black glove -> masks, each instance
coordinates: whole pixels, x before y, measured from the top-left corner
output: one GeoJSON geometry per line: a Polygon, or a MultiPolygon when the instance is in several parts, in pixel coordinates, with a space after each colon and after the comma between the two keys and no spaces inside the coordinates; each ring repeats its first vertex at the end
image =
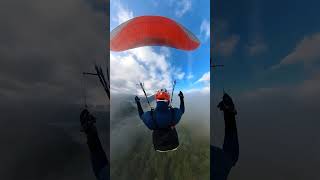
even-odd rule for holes
{"type": "Polygon", "coordinates": [[[136,103],[140,102],[140,98],[137,96],[135,96],[135,99],[136,103]]]}
{"type": "Polygon", "coordinates": [[[180,91],[178,95],[180,98],[181,99],[182,98],[183,100],[184,96],[183,93],[180,91]]]}
{"type": "Polygon", "coordinates": [[[226,112],[227,113],[232,113],[237,114],[237,112],[236,112],[234,104],[232,99],[228,94],[224,93],[222,100],[218,105],[217,107],[222,111],[226,112]]]}

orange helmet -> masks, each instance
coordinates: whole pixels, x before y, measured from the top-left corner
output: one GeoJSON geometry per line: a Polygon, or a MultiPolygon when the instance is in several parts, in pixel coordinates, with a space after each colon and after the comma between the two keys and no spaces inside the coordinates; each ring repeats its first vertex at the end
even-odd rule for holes
{"type": "Polygon", "coordinates": [[[161,89],[157,91],[155,95],[156,100],[159,101],[159,100],[161,101],[165,101],[170,102],[170,96],[169,92],[165,89],[161,89]]]}

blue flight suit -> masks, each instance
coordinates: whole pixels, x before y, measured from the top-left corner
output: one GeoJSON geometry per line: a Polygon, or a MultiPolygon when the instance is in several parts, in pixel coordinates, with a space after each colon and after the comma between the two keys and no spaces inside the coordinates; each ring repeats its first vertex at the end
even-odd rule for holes
{"type": "Polygon", "coordinates": [[[139,101],[137,101],[138,110],[140,119],[142,120],[147,127],[151,130],[162,129],[167,128],[171,126],[174,126],[179,123],[180,120],[182,116],[185,111],[184,102],[183,98],[180,98],[180,108],[170,108],[168,102],[162,101],[157,101],[157,105],[153,112],[151,111],[144,112],[139,101]]]}

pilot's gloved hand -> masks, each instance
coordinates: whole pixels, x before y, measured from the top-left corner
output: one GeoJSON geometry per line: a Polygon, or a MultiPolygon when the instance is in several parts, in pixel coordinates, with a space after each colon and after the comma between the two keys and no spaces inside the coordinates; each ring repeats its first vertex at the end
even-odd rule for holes
{"type": "Polygon", "coordinates": [[[140,102],[140,98],[137,96],[135,96],[135,101],[136,103],[140,102]]]}
{"type": "Polygon", "coordinates": [[[236,112],[235,108],[232,98],[226,93],[225,92],[222,98],[222,101],[219,103],[217,107],[222,111],[226,112],[227,113],[234,113],[235,116],[237,114],[237,110],[236,112]]]}
{"type": "Polygon", "coordinates": [[[180,98],[181,99],[185,98],[184,97],[183,93],[180,91],[178,95],[180,98]]]}

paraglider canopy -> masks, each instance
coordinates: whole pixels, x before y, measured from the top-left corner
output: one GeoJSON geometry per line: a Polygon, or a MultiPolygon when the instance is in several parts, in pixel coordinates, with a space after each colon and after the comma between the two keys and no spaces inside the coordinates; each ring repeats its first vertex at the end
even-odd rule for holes
{"type": "Polygon", "coordinates": [[[122,51],[143,46],[166,46],[178,49],[190,51],[196,49],[200,44],[199,40],[189,31],[181,25],[174,21],[168,18],[160,16],[140,16],[127,21],[123,23],[113,30],[110,35],[110,49],[113,51],[122,51]]]}

